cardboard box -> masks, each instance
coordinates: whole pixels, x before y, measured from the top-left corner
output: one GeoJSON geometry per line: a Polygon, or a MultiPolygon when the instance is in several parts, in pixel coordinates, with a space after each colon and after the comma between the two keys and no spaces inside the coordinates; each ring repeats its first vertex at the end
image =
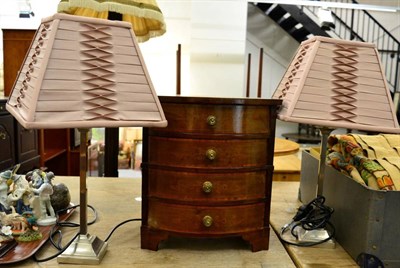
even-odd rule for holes
{"type": "MultiPolygon", "coordinates": [[[[353,180],[353,179],[327,165],[326,170],[323,190],[323,194],[326,199],[326,205],[335,209],[331,221],[335,227],[336,231],[335,238],[338,242],[351,256],[355,261],[361,252],[371,254],[379,258],[384,263],[385,267],[400,267],[400,191],[381,191],[373,190],[353,180]]],[[[299,200],[306,204],[316,196],[316,191],[318,167],[318,159],[313,156],[307,151],[303,151],[302,156],[302,164],[299,194],[299,200]]]]}

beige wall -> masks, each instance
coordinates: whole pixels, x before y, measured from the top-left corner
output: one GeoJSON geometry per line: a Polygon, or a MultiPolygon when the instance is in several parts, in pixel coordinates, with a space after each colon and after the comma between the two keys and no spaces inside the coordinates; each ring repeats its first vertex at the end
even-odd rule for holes
{"type": "Polygon", "coordinates": [[[182,95],[195,96],[242,97],[243,93],[245,41],[246,37],[247,2],[239,0],[213,1],[198,1],[194,0],[178,1],[158,0],[159,5],[164,14],[167,25],[167,33],[140,45],[156,90],[159,95],[176,95],[176,53],[179,43],[182,49],[181,74],[182,95]]]}

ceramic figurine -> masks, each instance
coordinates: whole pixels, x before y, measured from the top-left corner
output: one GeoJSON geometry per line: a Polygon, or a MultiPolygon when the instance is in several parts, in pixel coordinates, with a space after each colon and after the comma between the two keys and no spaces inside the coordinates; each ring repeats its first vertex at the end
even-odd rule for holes
{"type": "Polygon", "coordinates": [[[10,211],[10,206],[8,200],[7,202],[7,197],[9,189],[9,182],[8,182],[11,178],[12,177],[12,173],[10,170],[6,170],[6,171],[0,173],[0,211],[2,212],[6,212],[10,211]]]}
{"type": "Polygon", "coordinates": [[[25,232],[29,227],[29,225],[25,217],[15,212],[15,211],[12,207],[12,212],[8,214],[6,214],[3,212],[0,213],[0,224],[3,226],[10,226],[12,231],[13,236],[14,235],[19,235],[25,232]]]}
{"type": "MultiPolygon", "coordinates": [[[[29,218],[32,216],[28,215],[21,215],[16,212],[12,206],[11,213],[7,214],[3,212],[0,212],[0,225],[2,229],[11,231],[7,235],[12,235],[17,237],[17,241],[26,242],[34,241],[42,238],[42,234],[35,225],[30,223],[29,218]]],[[[30,212],[24,212],[28,214],[30,212]]]]}
{"type": "Polygon", "coordinates": [[[9,205],[15,207],[16,212],[20,214],[21,214],[26,211],[30,211],[31,210],[30,205],[30,199],[32,195],[31,190],[31,188],[28,181],[26,180],[24,175],[21,175],[15,174],[19,167],[19,164],[14,167],[11,178],[13,183],[11,192],[9,193],[7,197],[7,201],[9,205]]]}
{"type": "Polygon", "coordinates": [[[53,193],[53,189],[52,180],[55,177],[53,172],[48,172],[42,177],[43,181],[38,188],[32,188],[32,192],[38,196],[39,200],[39,205],[37,205],[37,202],[33,202],[33,207],[35,214],[37,218],[37,223],[39,226],[43,226],[55,224],[56,220],[56,216],[53,208],[51,204],[51,196],[53,193]]]}

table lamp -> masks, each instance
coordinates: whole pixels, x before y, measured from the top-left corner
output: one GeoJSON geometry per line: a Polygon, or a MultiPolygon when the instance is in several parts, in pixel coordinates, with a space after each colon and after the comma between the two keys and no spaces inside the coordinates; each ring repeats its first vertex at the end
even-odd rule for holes
{"type": "Polygon", "coordinates": [[[80,229],[79,234],[70,246],[58,258],[58,262],[69,263],[99,264],[106,251],[107,244],[95,236],[90,236],[87,231],[87,190],[86,185],[87,163],[87,135],[90,127],[165,127],[167,122],[151,81],[130,23],[63,14],[56,14],[51,17],[43,19],[36,33],[22,65],[6,105],[7,109],[25,129],[60,128],[78,128],[80,132],[80,229]]]}
{"type": "Polygon", "coordinates": [[[278,120],[313,125],[317,126],[321,133],[321,147],[319,164],[317,194],[322,196],[323,190],[323,183],[325,172],[325,160],[327,148],[327,140],[330,133],[333,129],[340,128],[371,132],[400,133],[399,127],[390,93],[375,44],[353,41],[348,41],[318,36],[302,42],[280,83],[274,93],[272,98],[283,99],[282,104],[278,113],[278,120]]]}
{"type": "Polygon", "coordinates": [[[57,9],[59,13],[65,13],[73,15],[115,20],[121,20],[131,23],[138,42],[145,42],[151,38],[163,35],[166,31],[166,27],[163,15],[155,0],[88,0],[84,1],[80,0],[61,0],[58,5],[57,9]]]}

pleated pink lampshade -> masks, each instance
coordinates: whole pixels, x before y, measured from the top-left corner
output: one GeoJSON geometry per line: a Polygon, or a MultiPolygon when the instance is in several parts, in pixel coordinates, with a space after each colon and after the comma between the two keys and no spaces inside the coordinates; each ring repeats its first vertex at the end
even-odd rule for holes
{"type": "Polygon", "coordinates": [[[7,110],[26,128],[79,128],[136,126],[163,127],[167,125],[165,117],[147,70],[130,23],[62,14],[56,14],[51,17],[43,19],[20,70],[7,103],[7,110]]]}
{"type": "Polygon", "coordinates": [[[361,42],[340,40],[318,36],[302,42],[278,87],[272,97],[284,100],[278,114],[279,120],[320,126],[361,130],[375,132],[400,133],[399,127],[394,108],[378,52],[374,44],[361,42]]]}

